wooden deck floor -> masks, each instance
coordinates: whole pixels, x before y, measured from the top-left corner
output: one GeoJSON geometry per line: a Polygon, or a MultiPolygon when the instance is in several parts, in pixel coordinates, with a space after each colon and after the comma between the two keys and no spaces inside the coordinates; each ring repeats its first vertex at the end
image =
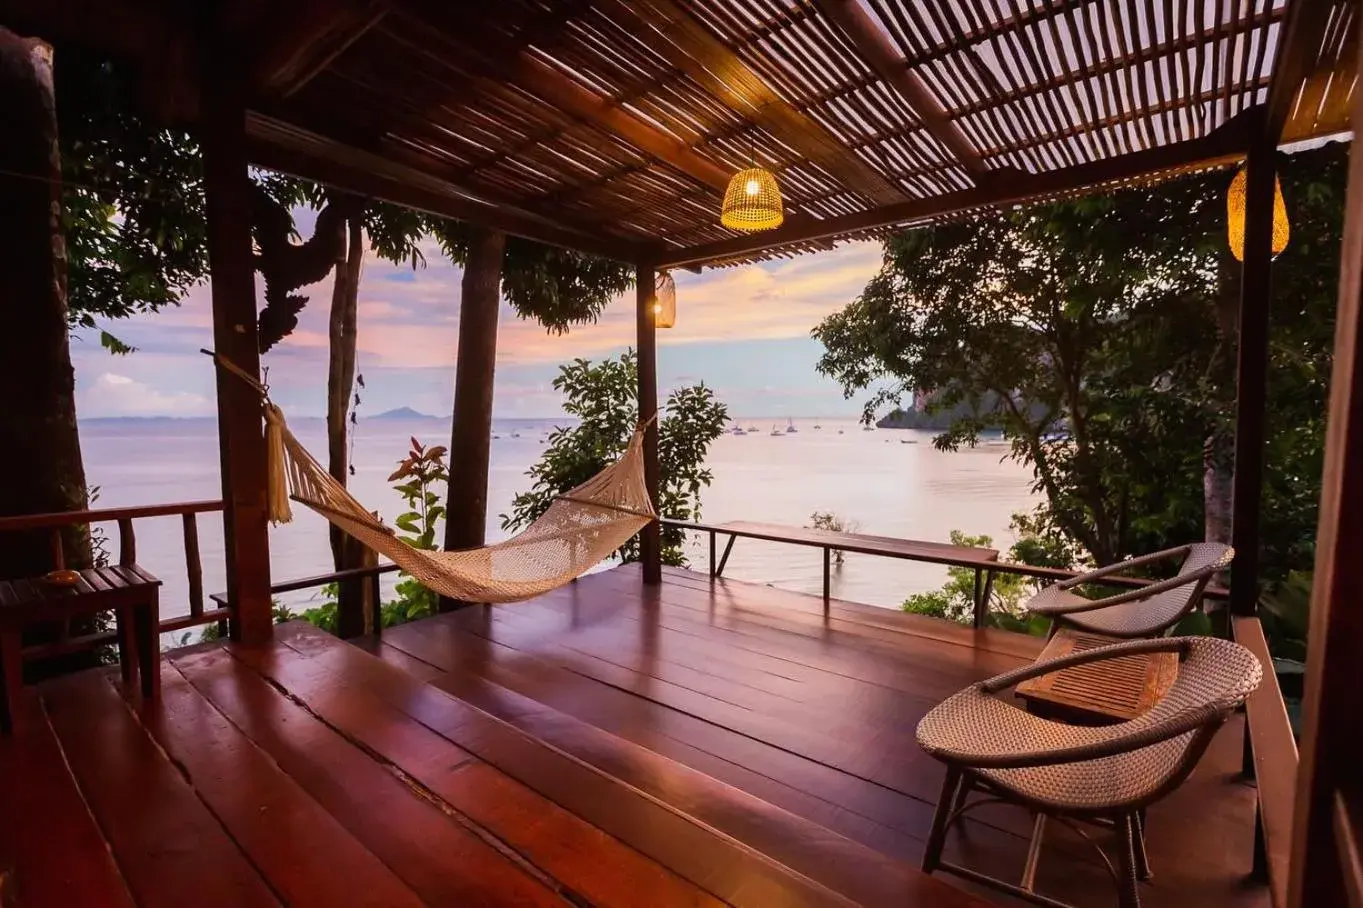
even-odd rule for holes
{"type": "MultiPolygon", "coordinates": [[[[0,743],[0,900],[23,906],[409,905],[915,905],[963,908],[985,904],[944,877],[925,877],[915,870],[941,777],[912,741],[916,720],[938,700],[971,681],[1022,663],[1040,650],[1037,641],[993,631],[979,632],[860,605],[836,604],[828,622],[814,598],[676,571],[646,594],[633,567],[591,576],[537,601],[493,609],[476,608],[391,630],[366,652],[302,625],[286,625],[269,648],[212,647],[167,658],[162,701],[147,707],[123,700],[107,672],[93,672],[49,682],[26,701],[28,730],[0,743]]],[[[1150,812],[1153,881],[1144,891],[1146,906],[1266,906],[1267,890],[1243,881],[1251,855],[1253,790],[1237,780],[1241,729],[1235,721],[1223,731],[1189,784],[1150,812]]],[[[1042,890],[1085,907],[1115,904],[1112,886],[1091,848],[1062,829],[1049,837],[1038,880],[1042,890]]],[[[949,845],[958,860],[1010,875],[1021,867],[1028,819],[1012,808],[984,808],[949,845]]]]}

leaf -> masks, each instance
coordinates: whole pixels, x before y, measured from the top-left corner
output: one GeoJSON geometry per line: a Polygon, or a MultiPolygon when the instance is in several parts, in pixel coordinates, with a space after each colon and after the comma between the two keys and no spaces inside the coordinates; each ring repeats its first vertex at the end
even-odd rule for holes
{"type": "Polygon", "coordinates": [[[100,345],[114,355],[121,356],[125,356],[135,352],[137,348],[127,344],[107,331],[101,329],[100,334],[100,345]]]}
{"type": "Polygon", "coordinates": [[[395,527],[409,533],[418,534],[422,531],[419,523],[420,515],[413,512],[407,512],[395,519],[395,527]]]}

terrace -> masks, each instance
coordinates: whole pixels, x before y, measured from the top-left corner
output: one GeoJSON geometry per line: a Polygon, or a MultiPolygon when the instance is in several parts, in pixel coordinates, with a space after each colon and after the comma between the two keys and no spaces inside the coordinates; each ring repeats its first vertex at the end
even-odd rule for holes
{"type": "MultiPolygon", "coordinates": [[[[183,514],[191,603],[162,630],[228,621],[230,641],[166,654],[159,698],[122,697],[103,671],[69,675],[23,692],[20,733],[0,739],[0,872],[19,904],[868,904],[979,905],[1005,898],[917,870],[942,772],[912,741],[913,725],[933,704],[970,683],[1035,659],[1042,642],[662,568],[656,521],[642,531],[643,559],[508,607],[473,606],[350,644],[270,617],[271,577],[260,401],[240,381],[219,378],[223,502],[115,512],[4,519],[0,531],[49,532],[58,522],[118,521],[125,565],[135,562],[134,520],[183,514]],[[228,586],[219,609],[205,607],[194,515],[223,510],[228,586]]],[[[218,3],[56,0],[40,5],[0,0],[0,21],[27,34],[85,44],[140,66],[149,110],[195,129],[204,149],[216,350],[251,376],[260,375],[246,174],[254,165],[637,266],[640,421],[658,411],[651,289],[657,268],[720,266],[797,253],[978,210],[1247,161],[1249,173],[1238,370],[1234,560],[1226,610],[1234,638],[1268,660],[1255,610],[1274,156],[1280,144],[1347,131],[1358,103],[1356,3],[1254,0],[1228,13],[1222,4],[1047,3],[664,0],[465,4],[315,0],[280,9],[254,0],[218,3]],[[780,175],[787,212],[784,227],[742,235],[717,223],[724,186],[751,159],[780,175]]],[[[1221,729],[1190,782],[1150,810],[1151,906],[1363,904],[1356,772],[1358,713],[1348,696],[1362,652],[1355,561],[1363,535],[1348,504],[1363,495],[1358,316],[1363,248],[1363,189],[1356,170],[1350,187],[1300,758],[1271,680],[1221,729]]],[[[1061,830],[1048,837],[1037,880],[1041,890],[1079,906],[1112,904],[1107,872],[1088,846],[1061,830]]],[[[1004,808],[972,814],[947,849],[1007,877],[1027,858],[1027,816],[1004,808]]],[[[657,435],[649,429],[643,447],[648,488],[657,497],[657,435]]],[[[61,639],[49,653],[104,643],[61,639]]]]}

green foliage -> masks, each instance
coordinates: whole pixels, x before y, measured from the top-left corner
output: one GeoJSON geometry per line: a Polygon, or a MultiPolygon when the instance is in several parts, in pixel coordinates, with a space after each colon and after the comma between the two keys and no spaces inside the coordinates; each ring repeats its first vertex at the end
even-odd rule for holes
{"type": "Polygon", "coordinates": [[[1290,571],[1287,577],[1260,595],[1261,616],[1265,622],[1274,655],[1283,658],[1304,661],[1309,627],[1310,603],[1313,580],[1313,571],[1290,571]]]}
{"type": "MultiPolygon", "coordinates": [[[[1028,519],[1033,525],[1025,557],[1102,563],[1204,537],[1204,478],[1228,475],[1234,413],[1234,354],[1239,275],[1225,242],[1225,192],[1231,174],[1217,171],[1075,200],[1000,211],[896,234],[885,243],[885,263],[857,300],[814,330],[826,349],[818,368],[839,381],[849,396],[868,390],[866,416],[914,391],[933,392],[933,410],[953,416],[935,442],[946,450],[973,443],[984,430],[1001,429],[1011,444],[1010,456],[1030,466],[1044,502],[1028,519]]],[[[1309,563],[1313,543],[1348,146],[1333,144],[1296,155],[1283,166],[1283,182],[1293,229],[1292,243],[1274,265],[1267,463],[1263,512],[1263,567],[1270,578],[1309,563]]]]}
{"type": "MultiPolygon", "coordinates": [[[[988,625],[1022,633],[1045,634],[1050,622],[1029,615],[1024,608],[1026,600],[1037,591],[1036,581],[1019,575],[999,573],[994,576],[986,620],[988,625]]],[[[964,567],[948,567],[948,582],[939,590],[909,596],[902,605],[903,611],[969,624],[974,620],[975,570],[964,567]]],[[[988,548],[992,546],[992,537],[985,535],[969,535],[959,530],[952,530],[949,536],[952,545],[988,548]]],[[[1031,553],[1045,550],[1044,545],[1022,545],[1030,540],[1026,536],[1010,550],[1008,560],[1025,563],[1036,563],[1024,560],[1031,553]]]]}
{"type": "MultiPolygon", "coordinates": [[[[814,511],[810,517],[810,527],[814,529],[840,533],[857,533],[860,524],[856,521],[845,518],[833,512],[814,511]]],[[[845,562],[845,551],[838,549],[831,549],[834,560],[839,566],[845,562]]]]}
{"type": "MultiPolygon", "coordinates": [[[[449,476],[446,460],[447,449],[443,446],[426,447],[413,437],[410,450],[389,479],[403,498],[407,509],[394,520],[400,539],[412,547],[427,550],[437,550],[437,532],[446,511],[442,503],[449,476]]],[[[384,605],[382,617],[384,627],[435,614],[439,597],[406,574],[395,586],[398,600],[384,605]]]]}
{"type": "Polygon", "coordinates": [[[206,278],[208,266],[201,158],[197,143],[185,132],[157,127],[141,116],[133,74],[125,67],[92,55],[77,47],[63,45],[56,48],[54,74],[63,180],[63,221],[68,253],[67,289],[70,318],[74,326],[93,328],[96,319],[117,319],[174,305],[189,288],[206,278]]]}
{"type": "MultiPolygon", "coordinates": [[[[581,358],[561,367],[553,387],[565,394],[564,411],[580,420],[578,426],[554,429],[542,458],[526,474],[534,480],[531,490],[514,496],[511,514],[501,515],[503,529],[520,530],[542,515],[555,499],[601,471],[625,452],[637,422],[637,358],[632,350],[615,359],[605,359],[595,363],[581,358]]],[[[666,402],[666,415],[659,420],[660,514],[678,520],[694,521],[700,518],[700,494],[713,478],[704,464],[710,444],[722,434],[729,415],[710,389],[701,384],[672,390],[666,402]]],[[[662,536],[663,561],[668,564],[684,565],[684,534],[679,530],[664,528],[662,536]]],[[[620,557],[628,562],[639,558],[637,537],[620,549],[620,557]]]]}

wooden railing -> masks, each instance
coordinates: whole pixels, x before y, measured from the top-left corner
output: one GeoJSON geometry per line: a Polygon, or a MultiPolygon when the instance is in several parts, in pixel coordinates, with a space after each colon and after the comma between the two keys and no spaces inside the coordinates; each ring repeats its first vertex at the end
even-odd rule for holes
{"type": "MultiPolygon", "coordinates": [[[[130,565],[137,560],[135,521],[149,518],[181,516],[190,614],[162,619],[159,632],[167,633],[213,623],[224,624],[232,615],[232,609],[225,604],[206,611],[197,519],[199,514],[223,511],[223,502],[218,499],[133,507],[101,509],[8,517],[0,517],[0,540],[6,533],[48,531],[53,566],[57,568],[64,567],[67,561],[62,542],[62,531],[67,528],[106,523],[117,523],[117,564],[130,565]]],[[[36,658],[84,650],[115,642],[114,633],[103,633],[72,636],[64,625],[56,641],[36,645],[26,650],[26,655],[36,658]]]]}
{"type": "MultiPolygon", "coordinates": [[[[338,584],[368,582],[370,586],[371,601],[375,604],[375,618],[372,631],[377,634],[382,630],[378,612],[381,603],[380,576],[399,571],[399,566],[390,562],[368,566],[336,571],[278,582],[271,585],[270,590],[271,595],[321,587],[334,583],[338,584]]],[[[363,614],[345,615],[338,612],[338,636],[347,637],[357,636],[364,626],[363,614]]],[[[225,593],[215,593],[209,598],[226,608],[227,598],[225,593]]],[[[350,601],[359,601],[357,596],[350,601]]]]}
{"type": "Polygon", "coordinates": [[[1261,623],[1257,617],[1236,615],[1230,621],[1233,639],[1254,653],[1261,661],[1264,671],[1263,681],[1247,700],[1244,773],[1256,782],[1258,801],[1256,816],[1253,867],[1254,876],[1268,884],[1273,905],[1277,908],[1285,908],[1292,833],[1298,754],[1297,746],[1261,623]]]}

